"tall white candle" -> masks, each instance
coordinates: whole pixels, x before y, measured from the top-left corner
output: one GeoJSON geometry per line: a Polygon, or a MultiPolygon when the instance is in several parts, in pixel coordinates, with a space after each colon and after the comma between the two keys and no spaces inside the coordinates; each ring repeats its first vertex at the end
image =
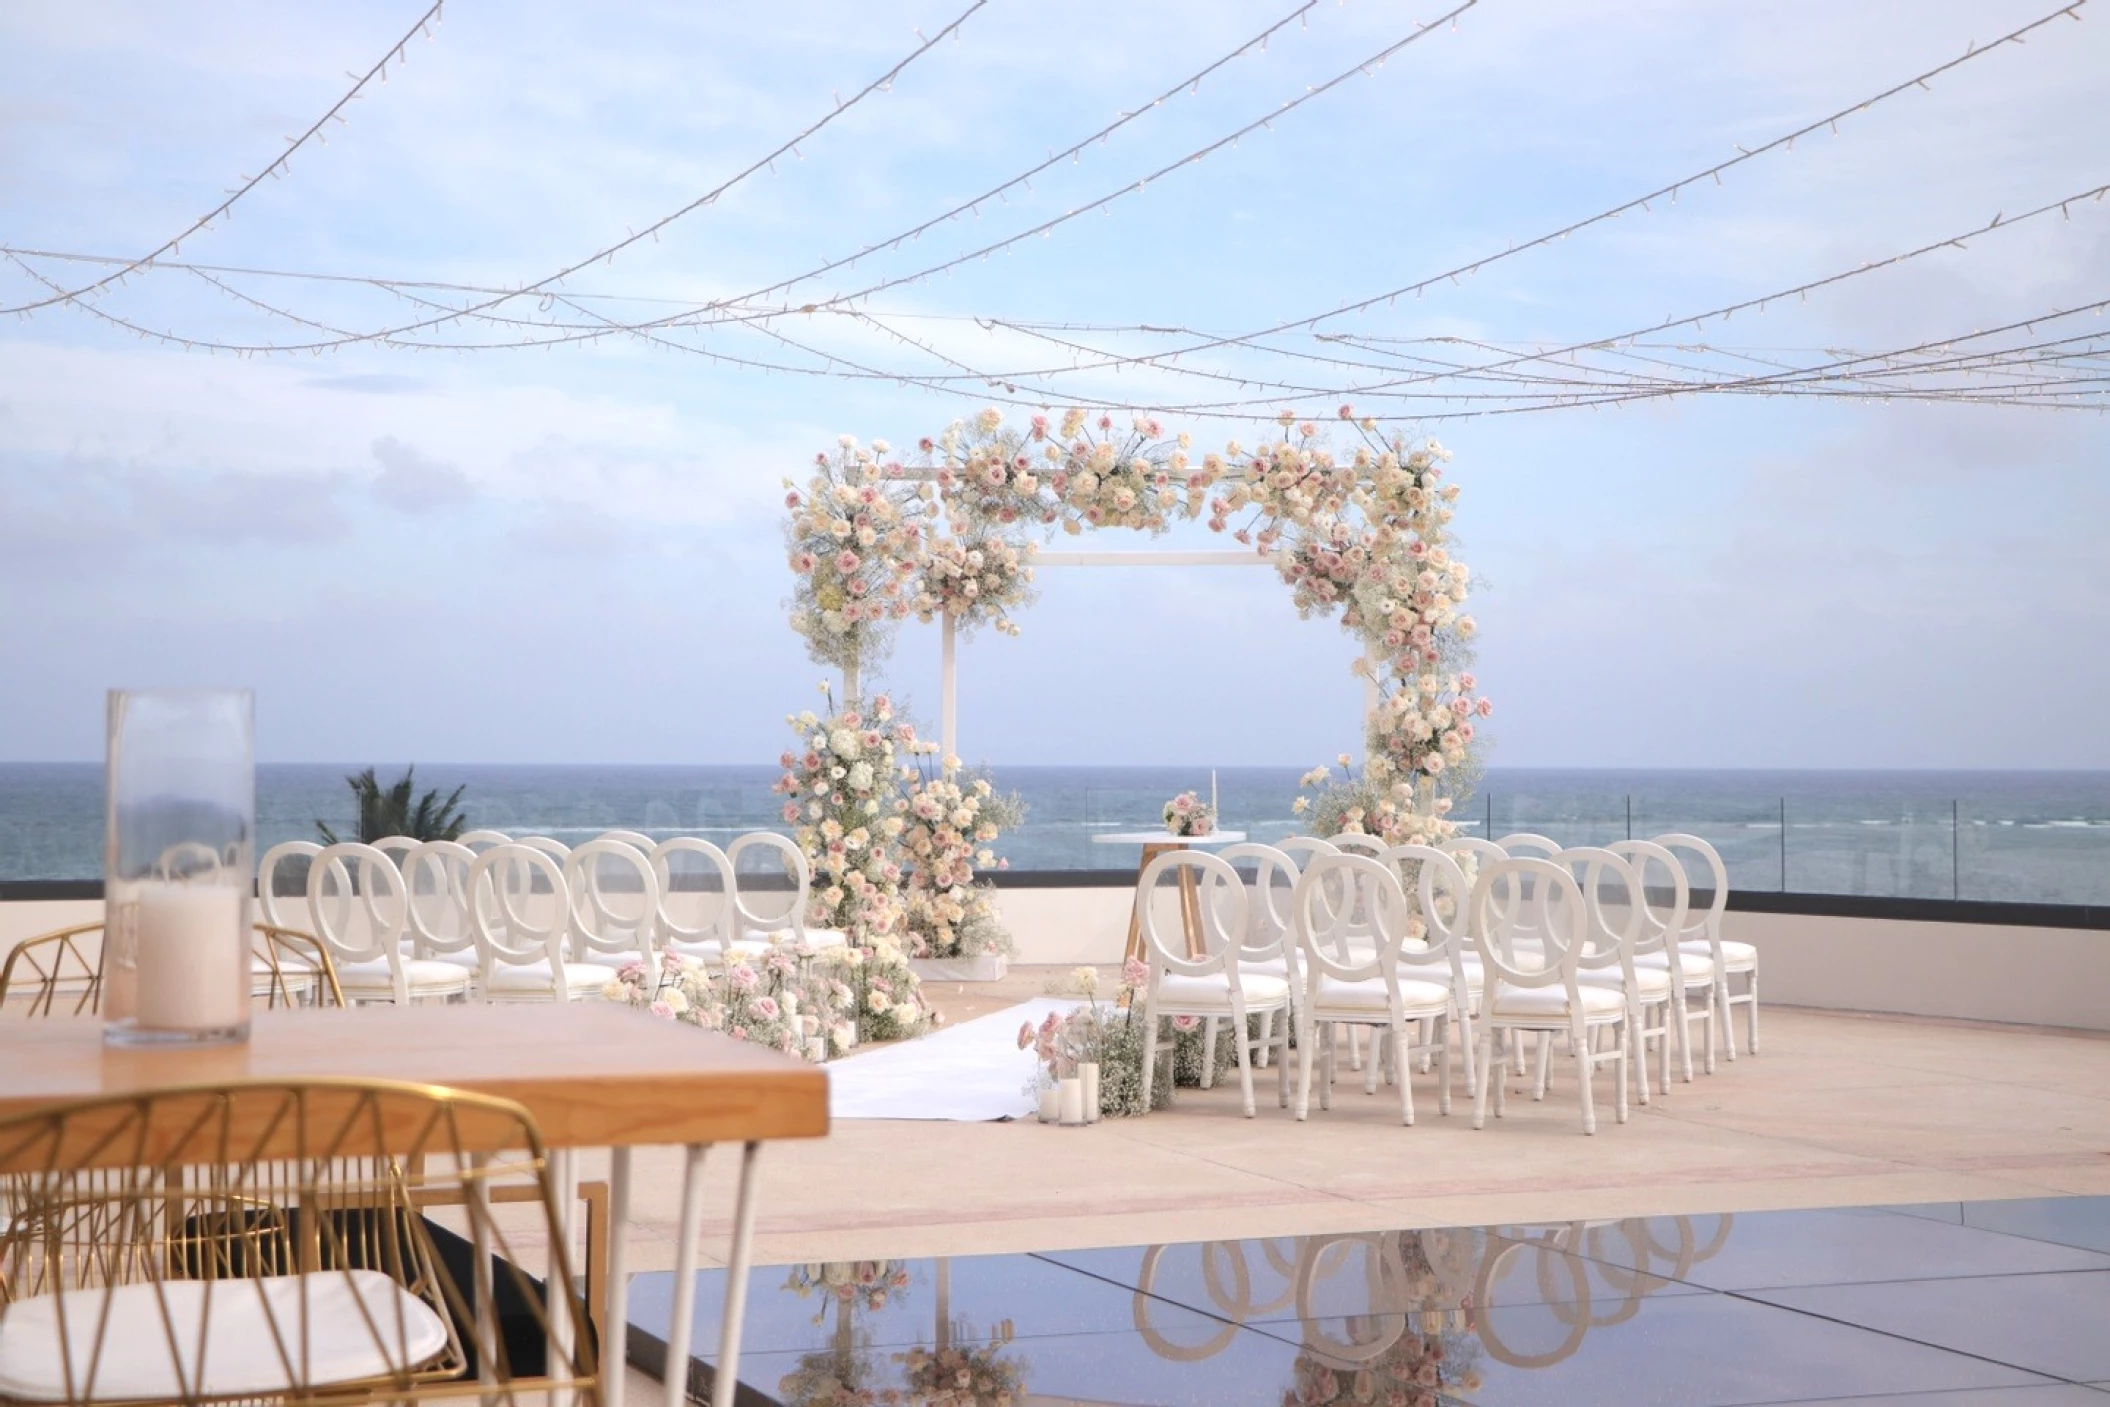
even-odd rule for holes
{"type": "Polygon", "coordinates": [[[133,1007],[138,1026],[147,1030],[211,1030],[244,1026],[249,1018],[251,959],[244,910],[246,896],[235,886],[150,882],[139,887],[136,921],[136,983],[133,1007]]]}
{"type": "Polygon", "coordinates": [[[1217,775],[1215,769],[1211,770],[1211,787],[1210,806],[1212,813],[1216,812],[1218,803],[1217,782],[1217,775]]]}

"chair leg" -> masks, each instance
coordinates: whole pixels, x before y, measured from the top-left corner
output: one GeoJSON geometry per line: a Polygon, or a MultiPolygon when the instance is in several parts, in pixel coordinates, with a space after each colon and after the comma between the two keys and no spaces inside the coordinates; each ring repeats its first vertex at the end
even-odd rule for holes
{"type": "Polygon", "coordinates": [[[1277,1073],[1279,1107],[1288,1108],[1290,1103],[1289,1036],[1292,1025],[1292,1014],[1286,1007],[1281,1013],[1281,1020],[1273,1058],[1277,1073]]]}
{"type": "Polygon", "coordinates": [[[1747,1044],[1749,1052],[1755,1056],[1759,1051],[1758,1024],[1758,971],[1754,967],[1748,975],[1746,998],[1748,1006],[1747,1015],[1747,1044]]]}
{"type": "Polygon", "coordinates": [[[1707,993],[1706,1009],[1702,1018],[1705,1024],[1704,1035],[1705,1044],[1703,1066],[1704,1072],[1713,1075],[1717,1071],[1716,1055],[1717,1033],[1716,1010],[1713,988],[1711,983],[1707,993]]]}
{"type": "Polygon", "coordinates": [[[1535,1101],[1543,1101],[1549,1089],[1551,1048],[1553,1035],[1551,1031],[1538,1032],[1536,1072],[1533,1097],[1535,1101]]]}
{"type": "MultiPolygon", "coordinates": [[[[1583,1128],[1586,1135],[1592,1135],[1596,1132],[1592,1074],[1595,1059],[1590,1048],[1590,1042],[1585,1033],[1576,1033],[1571,1039],[1577,1064],[1580,1106],[1583,1128]]],[[[1541,1049],[1550,1048],[1550,1043],[1541,1049]]]]}
{"type": "Polygon", "coordinates": [[[1259,1014],[1260,1029],[1258,1040],[1258,1063],[1261,1068],[1266,1068],[1269,1060],[1269,1053],[1272,1045],[1271,1034],[1275,1013],[1270,1010],[1259,1014]]]}
{"type": "Polygon", "coordinates": [[[1362,1071],[1364,1064],[1364,1059],[1361,1041],[1361,1029],[1351,1024],[1347,1029],[1347,1037],[1349,1048],[1351,1070],[1362,1071]]]}
{"type": "Polygon", "coordinates": [[[1478,1065],[1475,1049],[1476,1032],[1470,1011],[1469,1001],[1460,1001],[1457,1005],[1457,1026],[1463,1065],[1465,1092],[1468,1098],[1476,1097],[1478,1080],[1478,1065]]]}
{"type": "MultiPolygon", "coordinates": [[[[1619,1031],[1618,1062],[1620,1079],[1617,1092],[1616,1117],[1618,1123],[1623,1124],[1628,1121],[1628,1088],[1629,1074],[1637,1068],[1633,1043],[1633,1030],[1630,1022],[1621,1022],[1619,1031]]],[[[1641,1088],[1646,1102],[1646,1079],[1645,1058],[1639,1064],[1641,1088]]]]}
{"type": "MultiPolygon", "coordinates": [[[[1622,1032],[1638,1032],[1642,1055],[1639,1065],[1638,1095],[1640,1104],[1647,1106],[1651,1099],[1646,1072],[1646,1053],[1649,1036],[1646,1021],[1646,1007],[1638,1003],[1629,1006],[1626,1020],[1621,1027],[1622,1032]]],[[[1634,1070],[1634,1062],[1622,1059],[1621,1070],[1621,1089],[1624,1096],[1627,1081],[1634,1070]]]]}
{"type": "Polygon", "coordinates": [[[1323,1046],[1324,1064],[1320,1088],[1321,1111],[1331,1110],[1331,1093],[1336,1079],[1338,1059],[1337,1042],[1340,1034],[1335,1023],[1326,1022],[1321,1025],[1324,1034],[1319,1038],[1323,1046]]]}
{"type": "Polygon", "coordinates": [[[1447,1117],[1451,1112],[1452,1096],[1450,1032],[1450,1018],[1447,1014],[1434,1022],[1439,1088],[1439,1113],[1447,1117]]]}
{"type": "Polygon", "coordinates": [[[1722,1030],[1723,1049],[1728,1061],[1732,1063],[1738,1059],[1733,1021],[1733,1010],[1730,998],[1727,973],[1717,968],[1715,986],[1718,1017],[1722,1030]]]}
{"type": "Polygon", "coordinates": [[[1242,1011],[1231,1018],[1231,1023],[1234,1028],[1232,1035],[1238,1062],[1244,1113],[1249,1120],[1257,1115],[1252,1074],[1252,1055],[1251,1044],[1246,1038],[1248,1026],[1242,1011]]]}
{"type": "Polygon", "coordinates": [[[1298,1032],[1298,1091],[1293,1115],[1301,1122],[1308,1117],[1313,1070],[1317,1057],[1313,1035],[1313,1025],[1307,1013],[1300,1013],[1298,1032]]]}
{"type": "Polygon", "coordinates": [[[1203,1037],[1203,1050],[1200,1080],[1200,1087],[1206,1089],[1213,1088],[1216,1043],[1217,1039],[1217,1017],[1204,1018],[1203,1037]]]}
{"type": "Polygon", "coordinates": [[[1484,1127],[1493,1090],[1498,1089],[1506,1068],[1501,1055],[1495,1051],[1495,1033],[1490,1025],[1483,1021],[1478,1062],[1480,1081],[1473,1095],[1474,1105],[1473,1128],[1477,1130],[1484,1127]]]}
{"type": "Polygon", "coordinates": [[[1389,1079],[1397,1065],[1389,1049],[1394,1043],[1390,1029],[1371,1028],[1369,1033],[1370,1049],[1363,1065],[1364,1081],[1364,1093],[1374,1096],[1381,1078],[1389,1079]]]}

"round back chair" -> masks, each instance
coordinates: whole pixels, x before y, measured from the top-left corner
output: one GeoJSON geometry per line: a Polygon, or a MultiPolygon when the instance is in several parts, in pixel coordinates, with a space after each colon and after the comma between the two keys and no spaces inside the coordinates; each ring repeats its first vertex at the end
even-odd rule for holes
{"type": "Polygon", "coordinates": [[[497,846],[476,857],[467,879],[467,910],[482,962],[480,983],[487,998],[565,999],[568,994],[558,985],[566,969],[564,945],[570,919],[570,904],[564,873],[557,860],[545,850],[525,843],[497,846]],[[547,975],[547,982],[507,978],[503,973],[506,968],[535,969],[532,978],[547,975]],[[547,899],[535,891],[538,879],[548,889],[547,899]]]}
{"type": "Polygon", "coordinates": [[[408,918],[414,951],[420,958],[436,958],[481,967],[473,930],[469,921],[467,903],[468,874],[477,857],[469,847],[457,841],[436,840],[417,845],[402,861],[408,906],[408,918]]]}
{"type": "Polygon", "coordinates": [[[649,857],[658,893],[657,935],[661,944],[700,956],[697,950],[715,944],[721,953],[725,943],[737,935],[736,884],[733,863],[724,850],[696,836],[673,837],[654,846],[649,857]],[[693,883],[683,882],[688,875],[698,876],[693,883]],[[694,858],[677,864],[677,856],[694,858]]]}
{"type": "Polygon", "coordinates": [[[740,835],[724,850],[735,878],[734,901],[737,924],[743,931],[730,936],[737,939],[748,936],[748,931],[764,933],[789,928],[797,938],[804,938],[811,875],[805,856],[795,842],[773,831],[758,831],[740,835]],[[771,872],[767,861],[773,857],[790,882],[788,900],[774,897],[787,891],[755,882],[771,872]]]}
{"type": "Polygon", "coordinates": [[[563,876],[569,894],[572,955],[579,960],[655,961],[655,926],[661,907],[658,879],[648,853],[625,841],[602,837],[575,848],[564,862],[563,876]]]}
{"type": "MultiPolygon", "coordinates": [[[[376,979],[374,996],[385,990],[397,1003],[407,1003],[411,996],[400,943],[408,922],[408,895],[403,876],[389,856],[370,845],[346,842],[324,847],[314,856],[308,876],[308,903],[313,933],[331,957],[343,978],[356,978],[358,967],[367,966],[376,979]]],[[[368,984],[346,981],[357,995],[368,984]]]]}
{"type": "Polygon", "coordinates": [[[272,847],[258,860],[257,897],[263,922],[274,927],[299,927],[278,907],[277,878],[278,870],[297,858],[307,861],[306,871],[296,881],[289,877],[294,886],[292,893],[305,897],[307,874],[312,873],[313,859],[321,853],[323,847],[313,842],[295,839],[272,847]]]}

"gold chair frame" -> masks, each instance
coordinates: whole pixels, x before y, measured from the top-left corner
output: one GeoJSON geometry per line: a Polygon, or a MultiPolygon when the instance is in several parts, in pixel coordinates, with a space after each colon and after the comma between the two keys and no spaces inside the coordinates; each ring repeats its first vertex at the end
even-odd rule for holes
{"type": "Polygon", "coordinates": [[[585,1308],[571,1291],[570,1259],[548,1152],[529,1113],[508,1100],[388,1081],[318,1080],[201,1086],[99,1098],[0,1120],[0,1181],[8,1185],[10,1218],[0,1239],[0,1345],[18,1314],[18,1340],[63,1380],[35,1398],[68,1403],[290,1401],[305,1403],[421,1402],[470,1396],[490,1402],[600,1399],[585,1308]],[[528,1311],[526,1330],[544,1349],[541,1373],[518,1373],[496,1309],[502,1294],[528,1311]],[[262,1320],[241,1346],[209,1336],[214,1307],[246,1324],[262,1320]],[[536,1286],[515,1250],[546,1250],[547,1280],[536,1286]],[[105,1357],[113,1319],[124,1317],[123,1352],[105,1357]],[[144,1371],[158,1385],[149,1398],[127,1390],[144,1371]],[[524,1217],[494,1213],[498,1202],[523,1204],[524,1217]]]}

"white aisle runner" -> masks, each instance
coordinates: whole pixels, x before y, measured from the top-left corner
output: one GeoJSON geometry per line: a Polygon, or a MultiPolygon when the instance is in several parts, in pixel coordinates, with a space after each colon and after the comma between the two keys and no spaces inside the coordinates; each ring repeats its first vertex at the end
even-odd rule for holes
{"type": "Polygon", "coordinates": [[[1016,1037],[1022,1022],[1038,1024],[1052,1011],[1066,1012],[1082,1004],[1078,999],[1041,998],[940,1030],[932,1035],[845,1057],[829,1064],[831,1117],[835,1119],[901,1119],[979,1122],[1023,1117],[1036,1112],[1036,1100],[1025,1091],[1038,1063],[1032,1050],[1019,1050],[1016,1037]]]}

